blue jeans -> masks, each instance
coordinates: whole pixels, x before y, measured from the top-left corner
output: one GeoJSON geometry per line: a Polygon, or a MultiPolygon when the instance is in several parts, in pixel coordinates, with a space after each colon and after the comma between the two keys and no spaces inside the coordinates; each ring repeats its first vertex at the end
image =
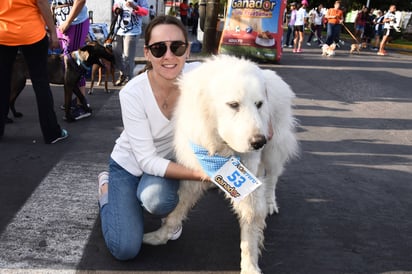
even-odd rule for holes
{"type": "Polygon", "coordinates": [[[139,252],[142,244],[144,229],[144,209],[151,214],[159,216],[159,218],[164,217],[172,211],[176,206],[178,202],[178,195],[179,181],[151,175],[145,174],[139,177],[134,176],[124,169],[112,159],[109,160],[109,176],[108,193],[102,196],[99,201],[100,205],[100,212],[103,236],[107,246],[113,256],[119,260],[129,260],[135,258],[139,252]]]}
{"type": "Polygon", "coordinates": [[[327,38],[326,42],[329,46],[330,45],[334,42],[338,42],[341,30],[341,24],[334,24],[328,23],[327,26],[327,38]]]}

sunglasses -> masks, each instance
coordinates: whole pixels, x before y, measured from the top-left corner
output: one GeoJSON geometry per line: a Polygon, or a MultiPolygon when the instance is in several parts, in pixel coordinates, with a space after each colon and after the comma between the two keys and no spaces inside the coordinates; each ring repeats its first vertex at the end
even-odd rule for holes
{"type": "MultiPolygon", "coordinates": [[[[150,51],[154,57],[159,58],[163,56],[164,56],[167,51],[168,46],[167,46],[166,42],[158,42],[150,45],[146,46],[150,51]]],[[[189,44],[182,41],[171,41],[169,48],[174,55],[179,57],[185,54],[186,51],[189,44]]]]}

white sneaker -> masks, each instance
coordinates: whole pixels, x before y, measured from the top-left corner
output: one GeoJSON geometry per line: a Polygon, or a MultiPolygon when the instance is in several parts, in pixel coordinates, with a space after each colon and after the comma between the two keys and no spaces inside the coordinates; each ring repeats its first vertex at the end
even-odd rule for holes
{"type": "Polygon", "coordinates": [[[106,171],[102,171],[98,176],[98,195],[99,199],[101,198],[102,194],[102,193],[101,189],[104,184],[108,184],[109,182],[109,173],[106,171]]]}
{"type": "Polygon", "coordinates": [[[176,227],[176,230],[175,230],[170,238],[170,240],[175,240],[179,239],[180,235],[181,237],[182,231],[182,226],[180,226],[176,227]]]}
{"type": "MultiPolygon", "coordinates": [[[[170,238],[168,239],[171,240],[175,240],[179,239],[180,235],[181,237],[182,231],[182,226],[177,226],[174,231],[170,238]]],[[[164,223],[165,219],[166,218],[162,218],[161,221],[162,225],[164,223]]]]}

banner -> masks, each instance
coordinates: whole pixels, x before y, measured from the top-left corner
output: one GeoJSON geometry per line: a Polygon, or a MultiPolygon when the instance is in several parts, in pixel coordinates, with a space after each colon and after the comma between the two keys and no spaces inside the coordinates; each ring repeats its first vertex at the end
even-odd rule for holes
{"type": "Polygon", "coordinates": [[[284,13],[286,5],[286,0],[229,0],[228,6],[228,10],[224,25],[223,30],[218,49],[219,53],[245,57],[253,60],[267,62],[279,62],[282,54],[283,26],[284,13]]]}

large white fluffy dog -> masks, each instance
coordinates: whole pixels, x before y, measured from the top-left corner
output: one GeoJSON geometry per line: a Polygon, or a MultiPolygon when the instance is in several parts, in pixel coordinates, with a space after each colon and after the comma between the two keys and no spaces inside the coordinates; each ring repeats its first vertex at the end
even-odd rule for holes
{"type": "MultiPolygon", "coordinates": [[[[192,149],[193,143],[206,149],[210,155],[228,156],[233,155],[240,156],[241,162],[264,183],[241,201],[231,201],[239,220],[241,233],[241,273],[246,274],[262,273],[257,263],[263,243],[266,216],[278,211],[275,196],[275,189],[278,177],[282,172],[285,162],[297,152],[297,143],[294,132],[295,123],[292,115],[291,106],[294,94],[288,85],[273,71],[261,69],[250,61],[229,56],[221,55],[207,60],[197,68],[183,76],[180,81],[181,93],[175,114],[176,123],[175,144],[177,161],[190,168],[200,170],[201,166],[192,149]],[[274,137],[268,139],[272,132],[274,137]]],[[[144,242],[153,245],[166,243],[177,226],[181,225],[188,212],[210,185],[204,182],[182,181],[178,192],[180,200],[175,210],[168,216],[160,229],[144,235],[144,242]]]]}

